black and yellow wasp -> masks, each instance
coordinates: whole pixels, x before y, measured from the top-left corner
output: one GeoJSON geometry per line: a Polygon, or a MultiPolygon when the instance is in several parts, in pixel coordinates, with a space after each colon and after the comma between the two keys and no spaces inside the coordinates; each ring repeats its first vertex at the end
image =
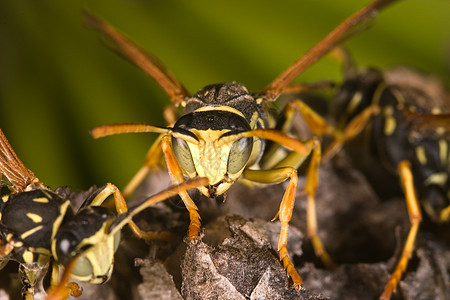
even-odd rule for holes
{"type": "Polygon", "coordinates": [[[430,79],[405,68],[398,68],[383,72],[372,68],[357,70],[347,57],[346,79],[336,97],[335,102],[339,117],[338,121],[341,126],[359,118],[361,122],[366,130],[369,151],[381,160],[384,166],[398,175],[405,195],[411,226],[401,257],[381,298],[388,299],[402,277],[412,253],[422,215],[419,202],[432,220],[439,222],[450,222],[450,95],[441,89],[432,90],[432,83],[430,79]]]}
{"type": "Polygon", "coordinates": [[[129,211],[121,193],[113,184],[109,183],[90,194],[75,213],[70,201],[46,186],[23,164],[14,151],[0,128],[0,166],[2,186],[10,191],[2,196],[0,203],[0,268],[4,267],[8,261],[13,260],[19,262],[19,273],[23,285],[22,294],[24,299],[33,299],[35,294],[42,294],[41,280],[50,267],[52,295],[58,299],[68,297],[72,292],[75,296],[81,293],[77,284],[73,283],[66,284],[70,277],[80,281],[98,284],[103,283],[109,279],[113,270],[114,254],[118,247],[121,228],[128,223],[137,236],[144,237],[152,233],[142,232],[131,219],[138,213],[157,202],[162,201],[183,191],[194,188],[207,182],[204,178],[199,178],[165,190],[149,198],[129,211]],[[111,194],[114,198],[118,216],[101,205],[111,194]],[[59,266],[66,267],[64,279],[58,284],[58,274],[59,266]]]}
{"type": "MultiPolygon", "coordinates": [[[[313,138],[303,143],[286,135],[290,124],[273,125],[268,106],[280,96],[288,87],[293,79],[336,46],[363,29],[376,15],[378,11],[394,1],[386,0],[378,0],[371,3],[344,21],[261,91],[256,93],[250,93],[245,86],[236,82],[208,85],[191,96],[187,90],[157,59],[143,50],[106,23],[87,13],[87,22],[102,33],[106,39],[108,45],[142,69],[162,87],[176,107],[181,105],[184,109],[183,116],[178,118],[172,113],[167,114],[169,127],[161,127],[144,124],[121,124],[100,126],[91,131],[92,135],[97,138],[120,133],[139,132],[151,132],[160,134],[154,145],[150,148],[145,165],[132,180],[124,191],[125,196],[130,195],[147,174],[158,162],[162,151],[166,161],[169,174],[173,183],[183,182],[185,177],[194,178],[201,176],[208,178],[208,183],[197,189],[207,197],[216,197],[225,193],[236,180],[243,179],[253,182],[269,184],[278,183],[290,179],[276,216],[281,222],[278,250],[285,269],[296,287],[301,287],[302,281],[289,257],[286,246],[288,227],[292,214],[297,186],[297,169],[307,156],[311,156],[305,189],[308,196],[308,210],[307,214],[308,234],[312,241],[316,253],[327,266],[334,267],[333,263],[325,251],[317,234],[317,229],[314,199],[321,153],[319,139],[313,138]],[[265,151],[266,140],[293,151],[284,158],[270,165],[261,159],[265,151]],[[283,128],[278,131],[272,128],[283,128]]],[[[198,232],[200,228],[200,218],[197,207],[189,195],[183,191],[180,195],[190,215],[189,238],[194,241],[198,238],[198,232]]],[[[286,113],[290,115],[298,110],[303,111],[298,102],[292,100],[286,113]]],[[[322,124],[312,124],[320,129],[322,124]]]]}
{"type": "MultiPolygon", "coordinates": [[[[411,227],[400,258],[380,299],[389,299],[396,288],[411,258],[416,237],[422,218],[420,203],[431,219],[437,222],[449,222],[450,215],[450,95],[436,78],[428,77],[404,67],[399,67],[383,72],[374,68],[357,68],[348,52],[342,48],[336,48],[333,53],[344,63],[344,80],[333,99],[332,103],[335,126],[330,125],[323,119],[314,113],[318,121],[323,123],[325,129],[319,134],[328,133],[334,137],[334,141],[324,151],[322,161],[329,160],[346,144],[361,134],[370,157],[377,159],[385,169],[398,175],[405,196],[411,227]]],[[[370,165],[365,167],[369,173],[376,169],[372,160],[368,160],[370,165]]],[[[355,160],[361,160],[364,155],[353,155],[355,160]]],[[[361,152],[360,146],[356,151],[361,152]]]]}

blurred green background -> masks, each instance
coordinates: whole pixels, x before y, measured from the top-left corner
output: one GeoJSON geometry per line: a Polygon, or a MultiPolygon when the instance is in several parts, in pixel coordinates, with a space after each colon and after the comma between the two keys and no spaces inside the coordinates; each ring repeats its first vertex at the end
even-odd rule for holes
{"type": "MultiPolygon", "coordinates": [[[[161,59],[192,93],[207,84],[236,80],[246,84],[252,92],[262,88],[342,20],[369,1],[340,0],[218,1],[140,1],[136,0],[58,1],[36,1],[0,1],[0,126],[25,164],[43,181],[50,186],[72,185],[76,189],[112,181],[122,188],[142,164],[144,155],[156,135],[150,134],[122,135],[94,141],[89,134],[89,129],[98,125],[121,122],[145,122],[156,125],[163,125],[162,108],[169,103],[168,98],[160,88],[140,70],[112,53],[100,43],[97,34],[83,25],[82,10],[87,9],[103,18],[161,59]]],[[[408,65],[440,76],[449,88],[450,34],[449,28],[450,0],[407,0],[396,4],[382,12],[374,26],[346,43],[360,64],[377,66],[408,65]]],[[[338,78],[339,66],[328,57],[296,79],[308,81],[338,78]]]]}

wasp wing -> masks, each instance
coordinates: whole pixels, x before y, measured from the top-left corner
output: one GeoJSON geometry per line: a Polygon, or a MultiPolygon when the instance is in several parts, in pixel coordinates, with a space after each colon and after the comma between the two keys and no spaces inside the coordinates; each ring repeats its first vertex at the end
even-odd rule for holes
{"type": "Polygon", "coordinates": [[[23,191],[30,184],[34,182],[38,182],[38,180],[34,173],[25,166],[14,151],[7,139],[2,130],[0,128],[0,169],[2,178],[1,186],[5,185],[9,188],[14,192],[23,191]],[[6,181],[3,180],[4,177],[6,181]]]}
{"type": "Polygon", "coordinates": [[[169,96],[172,102],[175,106],[179,106],[190,94],[187,90],[170,72],[157,58],[144,50],[116,30],[111,26],[90,13],[85,12],[85,18],[87,23],[102,34],[108,47],[140,68],[157,82],[169,96]]]}
{"type": "Polygon", "coordinates": [[[412,133],[421,135],[422,136],[435,136],[446,140],[450,140],[450,113],[435,114],[429,113],[417,113],[405,112],[405,117],[410,123],[410,129],[412,133]]]}
{"type": "Polygon", "coordinates": [[[372,24],[378,12],[386,6],[398,0],[375,0],[345,20],[314,46],[304,55],[285,70],[266,87],[259,95],[261,97],[266,101],[274,101],[279,95],[283,93],[285,88],[290,84],[293,79],[333,49],[356,34],[366,29],[372,24]]]}

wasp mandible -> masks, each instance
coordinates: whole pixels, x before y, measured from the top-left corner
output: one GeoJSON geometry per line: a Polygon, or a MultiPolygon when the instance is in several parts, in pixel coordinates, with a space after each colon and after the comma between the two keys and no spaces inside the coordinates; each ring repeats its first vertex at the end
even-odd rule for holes
{"type": "MultiPolygon", "coordinates": [[[[98,138],[119,133],[140,132],[151,132],[160,134],[154,145],[150,148],[145,165],[132,180],[123,193],[128,196],[156,163],[161,152],[165,158],[169,174],[173,183],[183,182],[185,177],[194,178],[201,176],[208,178],[208,184],[197,189],[206,196],[214,198],[226,192],[233,183],[240,178],[255,182],[269,184],[279,183],[288,179],[289,182],[276,216],[281,222],[278,250],[285,269],[296,287],[301,287],[302,281],[289,257],[286,249],[288,225],[292,215],[297,185],[297,169],[303,162],[307,156],[311,156],[305,189],[308,196],[308,211],[307,216],[308,234],[312,241],[316,253],[328,267],[334,267],[333,263],[323,247],[318,235],[314,199],[321,153],[319,141],[315,137],[303,143],[270,126],[269,119],[268,105],[281,95],[293,79],[335,47],[366,27],[370,20],[374,19],[378,11],[396,0],[375,0],[344,21],[299,59],[277,77],[265,88],[259,92],[250,94],[245,86],[236,82],[208,85],[191,96],[187,89],[167,70],[157,58],[143,50],[106,23],[87,13],[87,22],[103,34],[114,51],[127,58],[147,73],[162,87],[176,107],[181,105],[184,109],[183,116],[178,119],[172,114],[168,121],[169,127],[161,127],[144,124],[120,124],[100,126],[90,131],[94,138],[98,138]],[[266,141],[272,141],[292,151],[286,157],[269,168],[264,168],[263,156],[266,141]]],[[[189,236],[190,240],[197,240],[200,227],[200,218],[197,207],[189,195],[183,191],[180,195],[190,215],[189,236]]]]}

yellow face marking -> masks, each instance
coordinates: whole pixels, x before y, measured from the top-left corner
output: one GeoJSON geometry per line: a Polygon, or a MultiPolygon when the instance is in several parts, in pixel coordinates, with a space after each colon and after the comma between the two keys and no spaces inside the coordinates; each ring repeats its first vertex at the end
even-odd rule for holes
{"type": "Polygon", "coordinates": [[[227,169],[227,163],[231,145],[224,145],[221,147],[217,147],[216,143],[221,136],[230,130],[197,130],[193,129],[192,132],[200,139],[200,143],[196,145],[188,143],[192,156],[195,168],[199,177],[208,177],[210,185],[213,185],[224,179],[227,169]]]}
{"type": "Polygon", "coordinates": [[[205,107],[201,107],[196,110],[195,111],[195,112],[212,111],[224,111],[233,113],[238,115],[244,118],[245,120],[245,116],[241,112],[236,109],[229,106],[203,106],[205,107]]]}
{"type": "Polygon", "coordinates": [[[8,242],[11,241],[11,240],[13,236],[13,234],[12,233],[8,233],[6,237],[6,241],[8,242]]]}
{"type": "Polygon", "coordinates": [[[416,156],[418,160],[422,165],[426,165],[427,161],[427,159],[424,147],[422,146],[417,146],[415,150],[416,154],[416,156]]]}
{"type": "MultiPolygon", "coordinates": [[[[93,235],[83,240],[79,245],[80,248],[86,245],[93,245],[84,252],[79,257],[80,260],[88,260],[92,268],[92,273],[84,276],[80,276],[72,273],[73,277],[81,281],[86,281],[92,283],[104,283],[103,276],[109,276],[114,257],[114,240],[115,236],[112,234],[108,234],[109,228],[111,224],[111,220],[110,220],[102,224],[102,228],[93,235]]],[[[53,249],[55,243],[51,244],[53,249]]]]}
{"type": "Polygon", "coordinates": [[[36,232],[40,230],[45,226],[42,225],[38,225],[40,226],[37,226],[27,231],[20,235],[21,239],[25,239],[36,232]]]}
{"type": "Polygon", "coordinates": [[[391,116],[387,116],[385,121],[384,128],[384,134],[387,136],[389,136],[395,131],[396,127],[396,120],[395,118],[391,116]]]}
{"type": "Polygon", "coordinates": [[[41,223],[42,221],[42,217],[37,214],[32,213],[28,213],[25,215],[35,223],[41,223]]]}
{"type": "Polygon", "coordinates": [[[33,202],[42,203],[49,203],[49,199],[45,197],[40,197],[42,198],[35,198],[32,200],[33,202]]]}
{"type": "Polygon", "coordinates": [[[33,253],[29,251],[25,251],[22,256],[23,260],[28,263],[33,262],[34,257],[33,253]]]}
{"type": "Polygon", "coordinates": [[[2,198],[2,202],[6,203],[9,199],[9,195],[5,195],[3,196],[2,196],[1,200],[2,198]]]}
{"type": "Polygon", "coordinates": [[[439,152],[441,163],[444,164],[448,163],[448,162],[449,156],[448,158],[449,153],[449,149],[448,144],[446,140],[440,139],[438,143],[439,143],[439,152]]]}

